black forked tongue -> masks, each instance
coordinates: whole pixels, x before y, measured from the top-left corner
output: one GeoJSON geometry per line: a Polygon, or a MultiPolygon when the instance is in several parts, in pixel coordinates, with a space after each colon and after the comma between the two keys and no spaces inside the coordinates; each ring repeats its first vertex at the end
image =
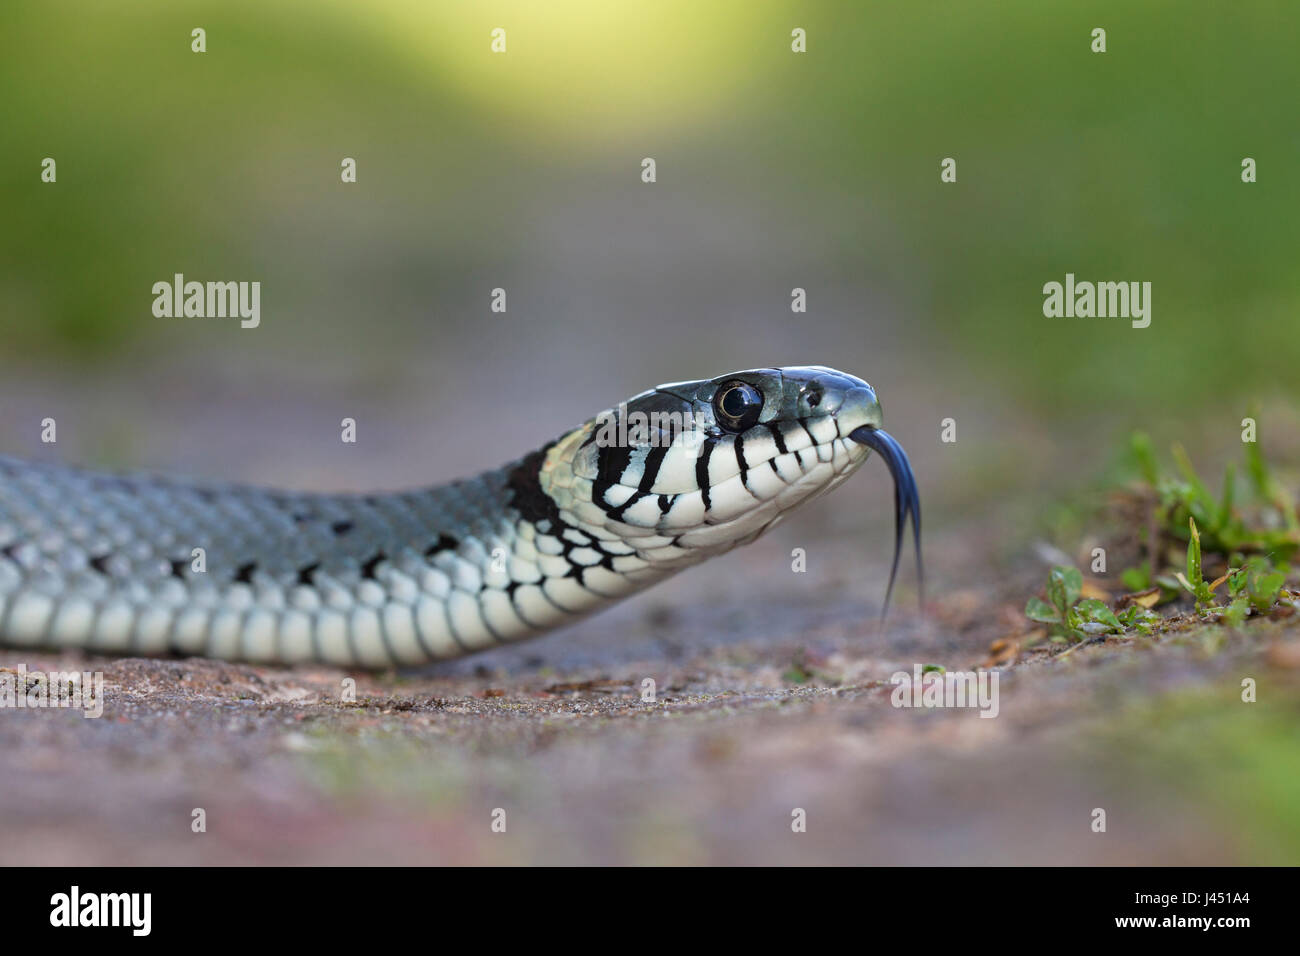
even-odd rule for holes
{"type": "Polygon", "coordinates": [[[921,516],[918,490],[908,457],[900,444],[889,434],[872,426],[861,426],[850,433],[849,437],[877,452],[889,468],[895,487],[896,539],[893,563],[882,613],[882,621],[887,613],[894,586],[903,545],[906,521],[909,514],[912,518],[917,565],[919,602],[924,605],[924,575],[921,555],[920,534],[921,516]]]}

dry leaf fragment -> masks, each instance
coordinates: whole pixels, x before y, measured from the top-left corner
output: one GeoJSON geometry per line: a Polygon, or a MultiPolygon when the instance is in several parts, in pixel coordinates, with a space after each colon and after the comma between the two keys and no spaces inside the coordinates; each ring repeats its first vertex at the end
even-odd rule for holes
{"type": "Polygon", "coordinates": [[[1130,605],[1135,604],[1147,609],[1154,607],[1159,601],[1161,594],[1161,588],[1157,586],[1152,588],[1123,595],[1118,600],[1118,604],[1121,609],[1130,605]]]}
{"type": "Polygon", "coordinates": [[[1231,576],[1241,569],[1237,568],[1229,568],[1225,573],[1209,584],[1209,590],[1213,592],[1226,581],[1231,576]]]}
{"type": "Polygon", "coordinates": [[[1082,584],[1080,591],[1082,597],[1100,600],[1104,602],[1109,603],[1111,599],[1110,593],[1104,589],[1092,579],[1085,579],[1082,584]]]}
{"type": "Polygon", "coordinates": [[[1001,664],[1012,663],[1018,658],[1021,644],[1014,639],[1004,638],[993,641],[990,646],[988,656],[980,666],[985,667],[993,667],[1001,664]]]}

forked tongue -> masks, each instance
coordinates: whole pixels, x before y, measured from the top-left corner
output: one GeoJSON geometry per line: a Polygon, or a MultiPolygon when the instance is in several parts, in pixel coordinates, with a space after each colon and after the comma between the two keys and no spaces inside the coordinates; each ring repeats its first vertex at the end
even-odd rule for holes
{"type": "Polygon", "coordinates": [[[894,481],[896,528],[895,553],[881,617],[883,621],[887,613],[898,569],[908,514],[912,519],[917,565],[919,602],[924,605],[924,573],[921,555],[920,534],[921,517],[918,490],[908,457],[900,444],[890,434],[872,426],[861,426],[850,433],[849,437],[877,452],[887,465],[894,481]]]}

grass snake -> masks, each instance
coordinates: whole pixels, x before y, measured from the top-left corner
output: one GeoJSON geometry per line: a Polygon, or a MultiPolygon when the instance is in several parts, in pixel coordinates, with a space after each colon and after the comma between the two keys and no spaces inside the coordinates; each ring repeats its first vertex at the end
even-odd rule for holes
{"type": "Polygon", "coordinates": [[[742,371],[708,380],[661,385],[619,404],[518,460],[483,475],[434,487],[384,494],[298,493],[143,476],[118,476],[0,457],[0,645],[140,655],[180,654],[269,663],[315,662],[366,668],[404,667],[466,654],[545,632],[760,536],[798,505],[841,484],[876,450],[888,465],[895,484],[896,539],[886,607],[896,578],[906,519],[911,516],[920,572],[919,499],[907,455],[881,427],[881,410],[874,390],[858,377],[817,366],[742,371]]]}

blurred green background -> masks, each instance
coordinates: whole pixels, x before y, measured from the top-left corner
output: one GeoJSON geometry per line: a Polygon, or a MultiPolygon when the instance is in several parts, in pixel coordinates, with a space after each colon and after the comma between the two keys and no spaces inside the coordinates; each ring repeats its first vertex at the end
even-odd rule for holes
{"type": "Polygon", "coordinates": [[[942,391],[954,366],[964,387],[1067,407],[1079,415],[1123,415],[1137,404],[1182,408],[1293,388],[1300,363],[1297,176],[1300,7],[1288,2],[1002,3],[592,3],[562,3],[6,3],[0,15],[5,120],[0,126],[0,175],[5,197],[0,269],[6,363],[107,367],[190,351],[236,363],[249,351],[288,364],[349,362],[348,376],[450,374],[510,351],[566,369],[569,355],[616,370],[609,380],[642,385],[750,365],[821,361],[942,391]],[[177,270],[201,279],[261,279],[264,328],[243,333],[229,323],[153,319],[149,287],[177,270]],[[1043,318],[1041,286],[1065,275],[1153,282],[1154,323],[1140,332],[1120,320],[1043,318]],[[508,289],[508,318],[488,312],[489,289],[508,289]],[[810,312],[790,314],[791,287],[808,288],[810,312]],[[342,157],[358,159],[359,183],[340,183],[342,157]],[[508,53],[490,53],[489,31],[507,27],[508,53]],[[658,160],[659,182],[638,181],[643,156],[658,160]],[[790,53],[791,27],[807,29],[808,53],[790,53]],[[958,183],[940,184],[939,161],[957,159],[958,183]],[[43,157],[58,160],[58,184],[38,180],[43,157]],[[1092,27],[1108,30],[1108,52],[1089,52],[1092,27]],[[1242,157],[1257,159],[1259,182],[1241,183],[1242,157]],[[207,29],[207,53],[190,52],[192,27],[207,29]],[[882,350],[907,360],[891,370],[872,358],[882,350]]]}

